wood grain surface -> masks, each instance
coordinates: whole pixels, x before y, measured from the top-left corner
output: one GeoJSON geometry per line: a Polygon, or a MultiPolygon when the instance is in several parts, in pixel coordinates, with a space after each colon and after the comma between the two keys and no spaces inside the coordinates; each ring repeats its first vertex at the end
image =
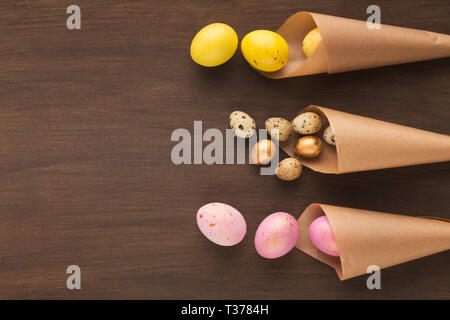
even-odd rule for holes
{"type": "MultiPolygon", "coordinates": [[[[252,243],[256,227],[266,215],[275,211],[286,211],[298,216],[309,203],[317,202],[417,216],[423,215],[450,218],[450,163],[444,163],[341,175],[325,175],[306,169],[298,182],[286,183],[269,176],[261,176],[254,165],[173,165],[169,154],[176,143],[169,139],[175,128],[193,130],[193,120],[202,120],[204,128],[227,129],[229,112],[238,108],[251,114],[261,129],[266,118],[273,116],[291,117],[303,106],[315,104],[449,135],[450,61],[445,59],[331,75],[319,75],[275,81],[264,78],[250,68],[238,51],[231,61],[218,68],[205,69],[192,62],[189,55],[190,41],[198,30],[206,24],[218,21],[233,25],[240,39],[248,32],[257,29],[277,29],[288,16],[302,10],[359,19],[366,19],[366,8],[373,2],[359,0],[305,1],[222,1],[17,0],[1,2],[0,10],[0,298],[53,299],[333,299],[450,298],[450,253],[446,252],[383,270],[381,290],[367,290],[365,276],[341,282],[333,270],[297,250],[278,260],[265,260],[258,256],[252,243]],[[249,232],[242,244],[229,248],[216,246],[205,239],[196,227],[195,214],[200,205],[214,201],[225,202],[239,209],[246,217],[249,232]],[[66,9],[71,3],[81,6],[82,30],[66,29],[66,9]],[[68,290],[66,268],[73,264],[79,265],[82,273],[82,290],[68,290]]],[[[382,23],[450,34],[450,3],[444,0],[380,1],[382,23]]]]}

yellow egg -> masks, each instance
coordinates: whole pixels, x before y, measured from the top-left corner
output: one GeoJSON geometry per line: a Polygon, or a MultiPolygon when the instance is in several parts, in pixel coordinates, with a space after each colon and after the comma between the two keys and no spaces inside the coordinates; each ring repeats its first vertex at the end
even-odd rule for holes
{"type": "Polygon", "coordinates": [[[319,28],[315,28],[309,32],[305,37],[303,41],[303,50],[306,56],[309,57],[315,50],[318,46],[322,40],[322,37],[318,29],[319,28]]]}
{"type": "Polygon", "coordinates": [[[241,49],[245,58],[251,66],[258,70],[268,72],[273,72],[279,70],[286,64],[289,57],[289,48],[283,37],[274,32],[266,30],[257,30],[247,34],[241,41],[241,49]]]}
{"type": "Polygon", "coordinates": [[[196,35],[192,41],[190,49],[191,58],[197,63],[206,67],[212,67],[220,65],[229,60],[234,54],[238,45],[238,38],[234,29],[227,25],[222,23],[213,23],[202,28],[196,35]]]}

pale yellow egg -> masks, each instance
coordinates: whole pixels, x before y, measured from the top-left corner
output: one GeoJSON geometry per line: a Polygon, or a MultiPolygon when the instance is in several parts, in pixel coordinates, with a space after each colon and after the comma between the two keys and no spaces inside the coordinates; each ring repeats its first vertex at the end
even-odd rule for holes
{"type": "Polygon", "coordinates": [[[316,49],[322,40],[322,37],[318,29],[319,28],[315,28],[309,32],[305,37],[303,41],[303,50],[306,56],[309,57],[316,49]]]}

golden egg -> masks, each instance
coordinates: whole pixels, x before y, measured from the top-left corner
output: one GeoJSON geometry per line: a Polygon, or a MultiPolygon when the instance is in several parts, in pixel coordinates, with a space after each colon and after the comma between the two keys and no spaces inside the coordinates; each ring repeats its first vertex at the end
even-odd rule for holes
{"type": "Polygon", "coordinates": [[[306,136],[299,139],[298,140],[294,146],[294,152],[302,157],[311,158],[317,157],[320,153],[322,148],[322,143],[320,139],[318,137],[314,136],[306,136]]]}
{"type": "Polygon", "coordinates": [[[269,163],[276,153],[276,145],[270,140],[265,139],[267,140],[262,140],[255,144],[251,152],[251,158],[253,162],[259,165],[269,163]]]}

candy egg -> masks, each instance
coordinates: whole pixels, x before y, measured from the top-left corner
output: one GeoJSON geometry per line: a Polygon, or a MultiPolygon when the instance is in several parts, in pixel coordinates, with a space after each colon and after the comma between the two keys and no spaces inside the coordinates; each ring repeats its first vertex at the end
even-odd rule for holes
{"type": "Polygon", "coordinates": [[[300,134],[310,134],[318,132],[321,129],[322,123],[321,119],[319,115],[313,112],[305,112],[300,114],[292,121],[292,125],[295,131],[300,134]]]}
{"type": "Polygon", "coordinates": [[[256,125],[254,119],[250,117],[247,113],[240,111],[233,111],[230,115],[229,120],[230,118],[230,126],[238,137],[243,138],[247,138],[253,135],[255,132],[256,125]]]}
{"type": "Polygon", "coordinates": [[[289,48],[283,37],[274,32],[266,30],[257,30],[249,33],[241,40],[241,50],[245,58],[250,65],[256,69],[261,71],[270,72],[276,71],[280,69],[286,64],[289,57],[289,48]]]}
{"type": "Polygon", "coordinates": [[[292,125],[291,124],[288,120],[281,118],[277,117],[273,117],[266,120],[265,125],[265,127],[268,132],[273,138],[278,140],[280,141],[284,141],[288,140],[293,131],[292,125]],[[277,134],[276,130],[278,130],[277,134]]]}
{"type": "Polygon", "coordinates": [[[336,145],[335,139],[335,135],[331,126],[328,126],[324,131],[323,136],[324,139],[328,144],[332,145],[336,145]]]}
{"type": "Polygon", "coordinates": [[[299,139],[298,140],[294,146],[294,152],[299,155],[303,157],[309,158],[313,158],[319,155],[321,151],[322,147],[322,143],[320,139],[318,137],[314,136],[306,136],[299,139]]]}
{"type": "Polygon", "coordinates": [[[199,228],[203,235],[211,241],[222,246],[232,246],[238,244],[244,237],[246,233],[246,223],[244,218],[240,212],[234,208],[224,203],[208,203],[200,208],[197,213],[197,223],[199,228]]]}
{"type": "Polygon", "coordinates": [[[283,212],[276,212],[266,217],[259,226],[256,232],[254,241],[256,250],[257,250],[258,254],[265,258],[271,259],[280,257],[286,254],[291,250],[292,250],[297,242],[299,234],[299,228],[297,220],[290,214],[283,212]]]}
{"type": "Polygon", "coordinates": [[[228,25],[221,23],[214,23],[206,26],[199,31],[193,39],[191,43],[190,52],[192,59],[199,64],[206,67],[212,67],[220,65],[229,60],[234,54],[238,45],[238,38],[236,32],[228,25]]]}
{"type": "Polygon", "coordinates": [[[316,49],[322,40],[322,37],[318,29],[319,28],[315,28],[309,32],[305,37],[302,44],[303,50],[306,56],[309,57],[316,49]]]}
{"type": "Polygon", "coordinates": [[[276,145],[270,140],[265,139],[260,141],[256,143],[252,149],[251,154],[251,158],[253,162],[259,165],[264,164],[262,165],[269,163],[275,155],[276,153],[276,145]]]}
{"type": "Polygon", "coordinates": [[[329,255],[334,256],[339,256],[339,252],[337,246],[333,230],[332,229],[327,216],[323,215],[314,220],[309,227],[309,232],[310,238],[314,245],[321,251],[329,255]]]}
{"type": "Polygon", "coordinates": [[[276,170],[276,175],[279,179],[287,181],[290,181],[295,180],[300,177],[300,176],[302,172],[302,167],[301,163],[298,159],[292,158],[286,158],[280,162],[278,167],[276,170]]]}

